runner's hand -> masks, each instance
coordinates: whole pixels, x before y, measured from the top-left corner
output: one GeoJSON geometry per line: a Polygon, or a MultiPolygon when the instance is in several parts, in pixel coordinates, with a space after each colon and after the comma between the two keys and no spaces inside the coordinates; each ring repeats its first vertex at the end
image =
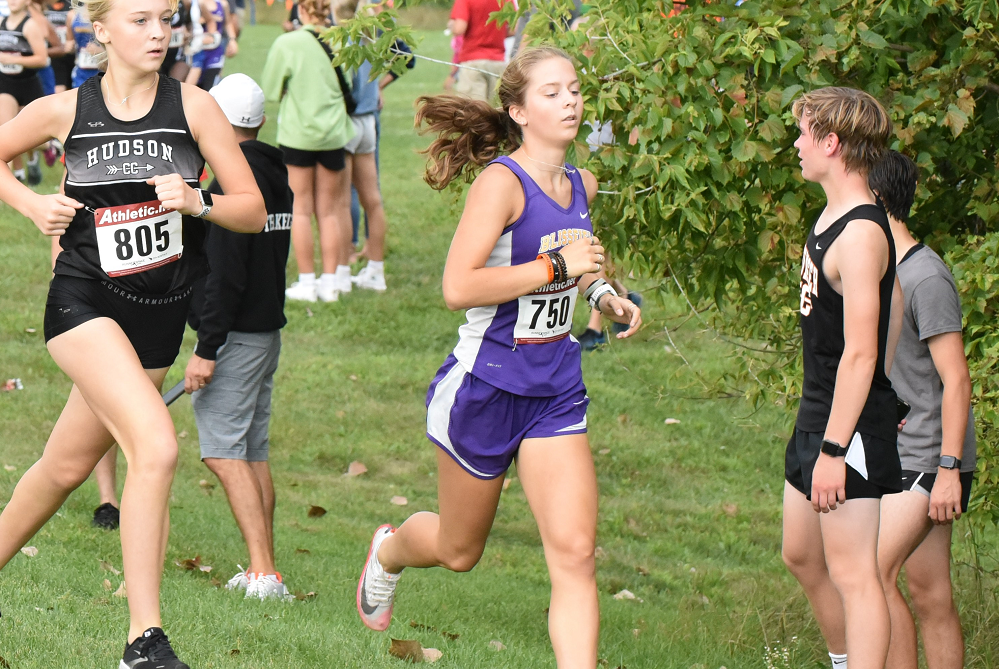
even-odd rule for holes
{"type": "Polygon", "coordinates": [[[225,56],[228,58],[232,58],[238,55],[239,49],[236,39],[231,39],[227,44],[225,56]]]}
{"type": "Polygon", "coordinates": [[[826,513],[836,509],[838,504],[846,501],[845,491],[846,471],[845,459],[841,457],[837,458],[821,453],[820,454],[813,470],[812,477],[811,503],[815,511],[826,513]]]}
{"type": "Polygon", "coordinates": [[[580,239],[559,249],[566,263],[569,278],[574,278],[589,273],[599,272],[605,260],[604,249],[596,237],[591,237],[580,239]]]}
{"type": "Polygon", "coordinates": [[[193,354],[187,366],[185,373],[185,392],[190,394],[203,388],[212,381],[215,367],[215,361],[202,358],[195,354],[193,354]]]}
{"type": "Polygon", "coordinates": [[[187,185],[179,174],[173,174],[156,176],[146,181],[146,183],[155,187],[157,197],[164,207],[175,210],[184,215],[194,216],[201,213],[202,209],[200,199],[194,189],[187,185]]]}
{"type": "Polygon", "coordinates": [[[629,329],[625,332],[617,334],[618,339],[628,338],[636,333],[642,322],[640,308],[628,299],[618,296],[609,295],[600,299],[599,307],[602,314],[615,322],[629,325],[629,329]]]}
{"type": "Polygon", "coordinates": [[[61,194],[38,195],[33,200],[29,216],[42,233],[48,236],[60,236],[64,235],[75,215],[84,205],[76,200],[61,194]]]}
{"type": "Polygon", "coordinates": [[[961,500],[962,490],[960,478],[960,473],[956,470],[939,469],[930,496],[929,516],[934,524],[948,524],[961,517],[961,500]]]}

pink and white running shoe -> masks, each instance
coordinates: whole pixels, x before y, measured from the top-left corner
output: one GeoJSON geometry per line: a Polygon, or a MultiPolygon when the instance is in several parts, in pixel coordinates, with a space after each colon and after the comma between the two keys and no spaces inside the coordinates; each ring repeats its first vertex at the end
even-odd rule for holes
{"type": "Polygon", "coordinates": [[[391,525],[383,525],[376,530],[371,541],[368,557],[360,578],[357,591],[357,609],[363,623],[369,628],[376,631],[385,631],[391,623],[395,589],[401,574],[392,574],[385,571],[378,560],[378,551],[383,541],[396,531],[391,525]]]}

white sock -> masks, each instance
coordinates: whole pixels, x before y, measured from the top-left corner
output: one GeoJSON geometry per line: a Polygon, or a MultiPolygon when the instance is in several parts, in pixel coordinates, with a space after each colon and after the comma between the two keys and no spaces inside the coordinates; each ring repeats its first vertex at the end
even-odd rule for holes
{"type": "Polygon", "coordinates": [[[322,273],[319,280],[321,285],[328,287],[334,286],[335,274],[329,273],[322,273]]]}
{"type": "Polygon", "coordinates": [[[378,275],[384,274],[384,261],[379,261],[369,260],[366,267],[370,271],[378,275]]]}
{"type": "Polygon", "coordinates": [[[23,181],[26,177],[26,174],[25,169],[14,169],[13,172],[16,178],[23,181]]]}
{"type": "Polygon", "coordinates": [[[300,273],[298,276],[298,282],[302,285],[310,285],[315,283],[316,278],[314,272],[312,273],[300,273]]]}
{"type": "Polygon", "coordinates": [[[342,277],[349,280],[351,274],[351,270],[349,265],[341,265],[336,268],[336,275],[342,277]]]}
{"type": "Polygon", "coordinates": [[[828,653],[832,663],[832,669],[847,669],[847,654],[835,654],[831,652],[828,653]]]}
{"type": "Polygon", "coordinates": [[[33,151],[28,161],[28,164],[33,166],[38,164],[39,156],[38,151],[33,151]]]}

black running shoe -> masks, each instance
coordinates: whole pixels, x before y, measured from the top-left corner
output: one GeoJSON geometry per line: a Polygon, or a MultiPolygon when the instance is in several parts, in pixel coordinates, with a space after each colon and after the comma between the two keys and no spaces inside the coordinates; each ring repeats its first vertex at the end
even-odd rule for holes
{"type": "Polygon", "coordinates": [[[188,665],[178,659],[162,629],[154,627],[147,630],[134,641],[126,647],[119,669],[190,669],[188,665]]]}
{"type": "Polygon", "coordinates": [[[582,350],[587,351],[591,351],[596,349],[600,346],[606,344],[606,338],[605,333],[588,328],[576,338],[579,343],[582,350]]]}
{"type": "Polygon", "coordinates": [[[92,525],[95,527],[111,530],[118,529],[120,521],[120,510],[110,503],[104,503],[95,510],[92,525]]]}
{"type": "Polygon", "coordinates": [[[37,186],[42,183],[43,177],[40,165],[37,159],[34,163],[29,162],[27,165],[27,182],[29,186],[37,186]]]}

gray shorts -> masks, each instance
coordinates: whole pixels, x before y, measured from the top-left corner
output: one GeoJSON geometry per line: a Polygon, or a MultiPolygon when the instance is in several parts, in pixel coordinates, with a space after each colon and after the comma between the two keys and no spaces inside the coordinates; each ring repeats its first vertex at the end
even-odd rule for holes
{"type": "Polygon", "coordinates": [[[344,148],[345,151],[353,155],[370,154],[375,152],[377,144],[377,135],[375,113],[371,113],[352,116],[351,118],[355,127],[355,135],[344,148]]]}
{"type": "Polygon", "coordinates": [[[281,346],[280,330],[263,333],[230,332],[225,345],[219,350],[212,382],[203,389],[192,394],[192,403],[199,435],[202,458],[237,459],[253,462],[267,461],[269,448],[269,425],[274,374],[277,369],[281,346]]]}

